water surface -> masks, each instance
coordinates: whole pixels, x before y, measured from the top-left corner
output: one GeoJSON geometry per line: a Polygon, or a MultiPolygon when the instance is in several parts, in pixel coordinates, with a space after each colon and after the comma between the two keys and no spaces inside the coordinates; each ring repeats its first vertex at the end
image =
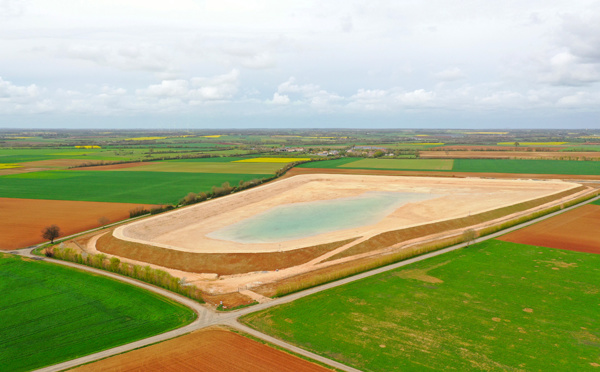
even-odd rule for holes
{"type": "Polygon", "coordinates": [[[358,196],[318,201],[287,204],[274,207],[264,212],[207,234],[211,238],[242,243],[274,243],[309,237],[338,230],[356,228],[377,223],[398,208],[407,203],[431,199],[440,195],[424,193],[390,192],[366,192],[358,196]]]}

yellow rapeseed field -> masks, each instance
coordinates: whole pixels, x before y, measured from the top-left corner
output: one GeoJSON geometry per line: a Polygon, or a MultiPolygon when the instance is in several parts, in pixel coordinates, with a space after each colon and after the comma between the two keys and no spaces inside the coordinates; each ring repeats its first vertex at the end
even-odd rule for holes
{"type": "Polygon", "coordinates": [[[23,166],[16,164],[4,163],[0,163],[0,170],[7,169],[18,168],[23,166]]]}
{"type": "MultiPolygon", "coordinates": [[[[552,146],[563,145],[567,143],[568,142],[520,142],[516,141],[520,144],[518,145],[527,146],[552,146]]],[[[497,145],[513,145],[516,143],[514,142],[499,142],[501,143],[497,143],[497,145]]]]}
{"type": "Polygon", "coordinates": [[[308,158],[250,158],[252,159],[247,159],[235,161],[236,162],[261,163],[287,163],[299,161],[308,161],[312,159],[308,158]]]}
{"type": "Polygon", "coordinates": [[[223,135],[205,135],[207,136],[203,136],[201,137],[208,138],[218,138],[222,136],[223,135]]]}
{"type": "Polygon", "coordinates": [[[101,146],[93,145],[77,145],[79,146],[74,146],[75,148],[82,149],[101,149],[101,146]]]}

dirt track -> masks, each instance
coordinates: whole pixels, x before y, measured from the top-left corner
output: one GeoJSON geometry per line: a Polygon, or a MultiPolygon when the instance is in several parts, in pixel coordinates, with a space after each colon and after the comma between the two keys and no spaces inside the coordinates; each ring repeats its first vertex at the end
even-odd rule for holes
{"type": "Polygon", "coordinates": [[[285,372],[299,372],[306,371],[323,372],[331,370],[263,344],[222,328],[212,327],[196,331],[187,335],[141,349],[136,350],[77,368],[73,370],[79,372],[112,371],[116,372],[139,371],[149,372],[162,371],[184,372],[188,371],[219,372],[229,371],[234,372],[241,371],[264,372],[278,371],[285,372]]]}
{"type": "MultiPolygon", "coordinates": [[[[111,223],[129,218],[129,210],[138,207],[139,204],[93,202],[49,200],[4,198],[0,198],[0,249],[7,250],[25,247],[45,241],[41,236],[42,229],[52,224],[57,224],[60,228],[63,236],[69,235],[101,226],[98,221],[101,217],[106,217],[111,223]]],[[[147,208],[154,207],[151,205],[143,205],[147,208]]]]}
{"type": "Polygon", "coordinates": [[[525,244],[583,252],[600,254],[600,206],[589,204],[580,208],[565,213],[561,215],[503,236],[499,239],[504,241],[525,244]]]}

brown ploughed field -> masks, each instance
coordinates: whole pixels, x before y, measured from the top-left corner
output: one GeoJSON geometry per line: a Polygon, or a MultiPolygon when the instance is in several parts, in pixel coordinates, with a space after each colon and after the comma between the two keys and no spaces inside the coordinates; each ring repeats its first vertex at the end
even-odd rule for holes
{"type": "Polygon", "coordinates": [[[557,216],[500,237],[500,240],[517,243],[583,252],[600,254],[600,222],[600,206],[589,204],[582,207],[569,211],[557,216]]]}
{"type": "Polygon", "coordinates": [[[139,371],[150,372],[155,371],[178,372],[193,371],[214,372],[234,372],[238,371],[267,372],[275,371],[288,372],[299,372],[308,371],[323,372],[331,370],[237,334],[221,328],[213,327],[194,332],[187,335],[105,359],[94,363],[82,366],[73,370],[78,372],[113,371],[125,372],[130,371],[139,371]]]}
{"type": "Polygon", "coordinates": [[[96,171],[105,171],[122,169],[131,168],[152,164],[151,162],[136,162],[132,163],[111,164],[107,165],[100,165],[87,167],[77,168],[73,170],[96,171]]]}
{"type": "MultiPolygon", "coordinates": [[[[139,206],[138,204],[118,203],[72,201],[26,199],[6,198],[0,198],[0,249],[7,250],[26,247],[46,240],[42,238],[42,229],[52,224],[58,225],[61,230],[61,236],[66,236],[100,226],[99,219],[105,216],[111,223],[129,218],[129,211],[139,206]]],[[[145,205],[146,208],[151,208],[151,205],[145,205]]]]}

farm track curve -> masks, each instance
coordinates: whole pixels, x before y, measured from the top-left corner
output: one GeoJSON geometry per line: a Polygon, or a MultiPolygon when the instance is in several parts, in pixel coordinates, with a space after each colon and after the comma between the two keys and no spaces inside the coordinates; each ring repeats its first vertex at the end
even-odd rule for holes
{"type": "MultiPolygon", "coordinates": [[[[239,318],[244,315],[296,300],[303,297],[398,268],[468,246],[467,242],[456,245],[362,273],[282,297],[244,309],[223,313],[218,313],[192,300],[160,288],[133,279],[109,272],[74,263],[47,258],[43,258],[32,254],[33,248],[27,248],[6,253],[15,253],[30,258],[41,260],[74,268],[109,277],[156,293],[171,299],[191,308],[197,314],[197,318],[191,323],[181,328],[89,355],[36,370],[41,372],[60,371],[156,343],[186,334],[196,330],[215,325],[227,325],[252,335],[261,339],[312,359],[342,370],[355,372],[359,370],[313,353],[307,351],[286,342],[260,332],[240,323],[239,318]]],[[[472,244],[495,238],[512,231],[517,230],[600,199],[599,196],[564,209],[474,240],[472,244]]]]}

